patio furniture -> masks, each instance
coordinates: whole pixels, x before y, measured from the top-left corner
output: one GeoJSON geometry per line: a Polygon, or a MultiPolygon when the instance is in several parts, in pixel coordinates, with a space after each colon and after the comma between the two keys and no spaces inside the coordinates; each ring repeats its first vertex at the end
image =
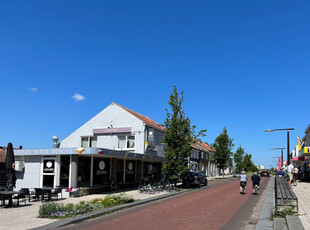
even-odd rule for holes
{"type": "Polygon", "coordinates": [[[44,194],[42,188],[35,188],[35,199],[36,201],[40,200],[40,197],[41,195],[41,199],[44,200],[44,194]]]}
{"type": "Polygon", "coordinates": [[[29,203],[31,200],[31,198],[35,199],[36,198],[35,193],[32,193],[29,188],[21,188],[21,190],[25,192],[25,196],[28,197],[29,203]]]}
{"type": "Polygon", "coordinates": [[[1,200],[3,201],[3,206],[5,206],[5,200],[8,200],[9,201],[8,206],[8,207],[12,207],[13,205],[12,198],[14,194],[18,194],[18,192],[14,191],[0,191],[1,200]]]}
{"type": "Polygon", "coordinates": [[[19,203],[21,199],[25,204],[26,207],[26,193],[25,191],[21,189],[18,193],[17,195],[13,196],[13,200],[17,200],[17,206],[19,206],[19,203]]]}
{"type": "Polygon", "coordinates": [[[63,198],[62,195],[62,188],[61,187],[57,187],[51,190],[51,197],[56,197],[58,201],[59,198],[58,197],[59,192],[61,195],[61,200],[63,198]]]}
{"type": "Polygon", "coordinates": [[[5,195],[0,194],[0,204],[1,210],[2,208],[5,204],[5,195]]]}

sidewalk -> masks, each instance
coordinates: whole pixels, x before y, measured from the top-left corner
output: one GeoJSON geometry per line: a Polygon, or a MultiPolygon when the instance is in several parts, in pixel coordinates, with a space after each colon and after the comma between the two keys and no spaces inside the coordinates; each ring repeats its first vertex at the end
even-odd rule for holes
{"type": "Polygon", "coordinates": [[[258,230],[274,229],[273,228],[273,223],[269,218],[273,209],[274,209],[274,199],[275,195],[274,193],[274,189],[275,183],[273,175],[268,183],[267,188],[265,194],[263,194],[263,203],[261,212],[255,229],[258,230]]]}
{"type": "Polygon", "coordinates": [[[292,187],[293,191],[297,197],[298,199],[298,210],[299,218],[301,221],[303,225],[304,229],[310,229],[310,183],[304,182],[299,182],[297,186],[296,187],[294,186],[292,187]]]}

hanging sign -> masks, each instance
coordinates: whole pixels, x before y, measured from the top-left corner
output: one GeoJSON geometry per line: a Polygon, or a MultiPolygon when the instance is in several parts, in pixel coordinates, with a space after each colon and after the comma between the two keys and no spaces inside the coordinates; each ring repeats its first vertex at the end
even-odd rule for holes
{"type": "Polygon", "coordinates": [[[304,147],[304,153],[310,153],[310,147],[304,147]]]}

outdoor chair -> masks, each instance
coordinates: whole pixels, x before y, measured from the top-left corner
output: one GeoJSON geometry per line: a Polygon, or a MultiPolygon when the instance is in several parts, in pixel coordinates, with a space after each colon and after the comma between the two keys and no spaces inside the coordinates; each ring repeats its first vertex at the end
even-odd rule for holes
{"type": "Polygon", "coordinates": [[[52,190],[51,195],[52,197],[56,197],[58,201],[58,195],[60,192],[61,196],[61,200],[63,198],[62,195],[62,188],[60,187],[56,187],[56,188],[52,190]]]}
{"type": "Polygon", "coordinates": [[[27,196],[30,203],[31,199],[31,198],[35,199],[35,194],[34,193],[32,194],[28,188],[21,188],[22,191],[24,191],[26,198],[27,196]]]}
{"type": "Polygon", "coordinates": [[[20,189],[17,195],[13,197],[13,200],[17,200],[17,206],[19,206],[19,203],[21,199],[25,204],[26,207],[26,193],[25,191],[21,189],[21,191],[20,189]]]}
{"type": "Polygon", "coordinates": [[[44,200],[44,196],[43,189],[41,188],[35,188],[35,199],[36,201],[40,200],[40,195],[43,201],[44,200]]]}
{"type": "Polygon", "coordinates": [[[5,204],[5,195],[0,194],[0,204],[1,210],[2,208],[5,204]]]}

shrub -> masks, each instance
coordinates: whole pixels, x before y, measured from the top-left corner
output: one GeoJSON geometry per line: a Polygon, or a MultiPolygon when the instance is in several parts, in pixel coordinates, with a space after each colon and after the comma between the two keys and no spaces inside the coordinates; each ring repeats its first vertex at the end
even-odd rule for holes
{"type": "Polygon", "coordinates": [[[58,218],[60,219],[90,212],[98,209],[112,207],[116,205],[133,202],[135,201],[132,196],[125,193],[119,194],[112,194],[108,195],[104,198],[96,198],[90,201],[81,201],[75,205],[71,203],[64,205],[63,203],[53,202],[44,203],[40,206],[39,213],[39,217],[44,218],[58,218]]]}
{"type": "Polygon", "coordinates": [[[44,203],[40,206],[39,211],[39,217],[44,218],[64,218],[69,217],[75,215],[74,211],[73,204],[69,204],[65,205],[63,203],[49,202],[48,203],[44,203]]]}
{"type": "Polygon", "coordinates": [[[82,201],[81,200],[78,204],[74,205],[75,214],[82,214],[93,211],[94,210],[96,210],[93,207],[92,203],[90,202],[82,201]]]}
{"type": "Polygon", "coordinates": [[[275,218],[285,218],[286,215],[294,215],[295,213],[292,207],[288,208],[287,208],[281,211],[276,211],[276,210],[271,214],[270,219],[271,220],[273,220],[275,218]]]}

